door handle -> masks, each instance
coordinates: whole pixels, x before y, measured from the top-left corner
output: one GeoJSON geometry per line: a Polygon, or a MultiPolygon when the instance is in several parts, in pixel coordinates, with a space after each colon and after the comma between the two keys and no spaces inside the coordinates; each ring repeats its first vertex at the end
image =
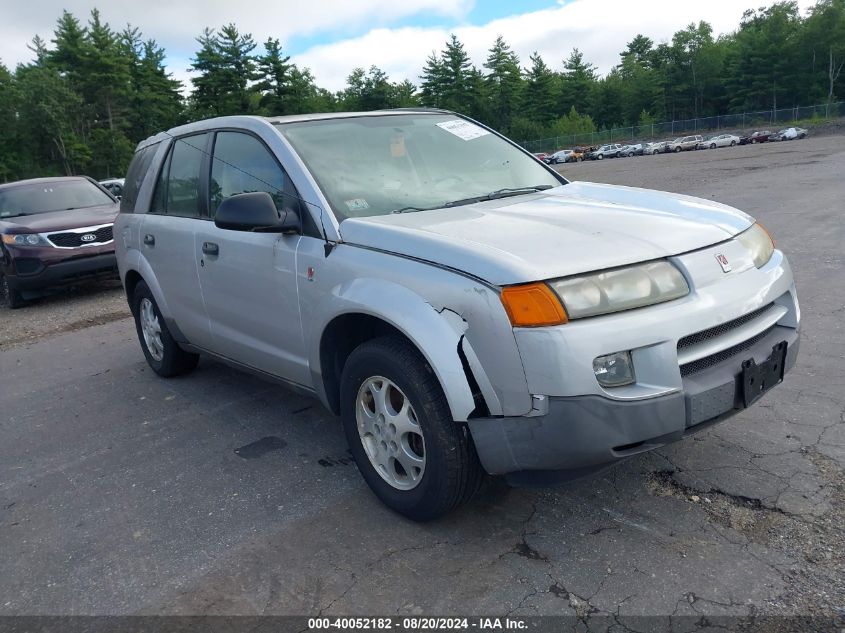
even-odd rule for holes
{"type": "Polygon", "coordinates": [[[151,234],[145,234],[143,240],[144,245],[153,246],[155,245],[155,236],[151,234]]]}
{"type": "Polygon", "coordinates": [[[219,255],[219,248],[218,244],[209,242],[203,242],[202,248],[202,252],[206,255],[215,256],[219,255]]]}

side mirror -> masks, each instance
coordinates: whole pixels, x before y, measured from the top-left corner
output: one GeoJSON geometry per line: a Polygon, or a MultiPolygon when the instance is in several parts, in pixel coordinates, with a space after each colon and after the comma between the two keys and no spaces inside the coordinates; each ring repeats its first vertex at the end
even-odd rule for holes
{"type": "Polygon", "coordinates": [[[294,209],[286,209],[284,216],[280,217],[273,199],[267,192],[252,192],[234,195],[223,200],[217,209],[214,220],[216,226],[221,229],[251,232],[292,233],[300,231],[300,218],[294,209]]]}

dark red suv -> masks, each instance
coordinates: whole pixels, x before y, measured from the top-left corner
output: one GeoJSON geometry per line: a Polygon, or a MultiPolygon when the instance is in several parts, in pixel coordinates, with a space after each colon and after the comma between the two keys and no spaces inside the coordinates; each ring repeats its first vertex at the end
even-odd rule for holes
{"type": "Polygon", "coordinates": [[[113,237],[113,223],[118,212],[118,204],[115,198],[93,180],[85,177],[59,177],[26,180],[0,185],[0,298],[0,302],[11,308],[16,308],[43,293],[45,289],[86,279],[117,275],[113,237]]]}

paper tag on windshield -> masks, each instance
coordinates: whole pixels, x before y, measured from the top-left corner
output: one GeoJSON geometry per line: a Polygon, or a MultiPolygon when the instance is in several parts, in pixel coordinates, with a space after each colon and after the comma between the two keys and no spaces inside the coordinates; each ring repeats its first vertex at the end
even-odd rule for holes
{"type": "Polygon", "coordinates": [[[368,209],[369,205],[365,199],[358,198],[344,201],[349,211],[358,211],[368,209]]]}
{"type": "Polygon", "coordinates": [[[456,119],[435,124],[442,129],[466,141],[472,140],[489,134],[489,131],[482,128],[467,121],[456,119]]]}

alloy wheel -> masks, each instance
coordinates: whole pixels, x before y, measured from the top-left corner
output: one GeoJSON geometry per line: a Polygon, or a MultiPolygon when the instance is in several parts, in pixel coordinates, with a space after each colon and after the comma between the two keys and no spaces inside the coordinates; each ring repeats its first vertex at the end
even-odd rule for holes
{"type": "Polygon", "coordinates": [[[141,328],[145,344],[150,355],[156,362],[162,362],[164,355],[164,346],[161,335],[162,334],[161,325],[152,302],[149,298],[145,297],[140,301],[140,318],[141,328]]]}
{"type": "Polygon", "coordinates": [[[392,487],[404,491],[413,489],[420,483],[426,466],[425,441],[414,409],[408,398],[396,384],[384,377],[374,376],[364,381],[359,390],[356,402],[356,419],[359,436],[365,452],[376,472],[392,487]]]}

